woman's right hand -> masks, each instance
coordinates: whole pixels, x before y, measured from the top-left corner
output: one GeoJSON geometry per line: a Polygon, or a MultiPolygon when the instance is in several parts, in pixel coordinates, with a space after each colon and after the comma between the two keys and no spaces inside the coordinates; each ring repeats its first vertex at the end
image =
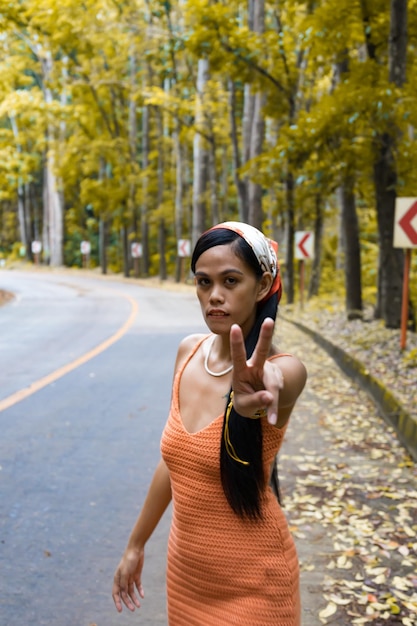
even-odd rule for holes
{"type": "Polygon", "coordinates": [[[117,611],[122,612],[122,601],[130,611],[141,607],[139,597],[143,599],[144,593],[141,581],[141,577],[144,561],[144,548],[136,549],[127,549],[125,552],[115,572],[112,593],[112,595],[117,611]]]}

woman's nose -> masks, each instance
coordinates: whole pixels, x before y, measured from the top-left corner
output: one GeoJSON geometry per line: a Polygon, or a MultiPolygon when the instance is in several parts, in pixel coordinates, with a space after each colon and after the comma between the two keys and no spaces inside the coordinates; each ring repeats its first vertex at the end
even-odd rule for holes
{"type": "Polygon", "coordinates": [[[212,303],[216,303],[223,302],[224,298],[222,290],[220,286],[213,285],[213,287],[210,293],[210,302],[212,303]]]}

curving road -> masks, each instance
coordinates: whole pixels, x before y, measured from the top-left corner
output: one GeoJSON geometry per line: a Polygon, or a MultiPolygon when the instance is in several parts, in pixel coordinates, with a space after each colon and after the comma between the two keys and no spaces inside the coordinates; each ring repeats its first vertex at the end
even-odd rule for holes
{"type": "Polygon", "coordinates": [[[79,272],[26,272],[0,270],[0,289],[14,292],[16,298],[0,310],[0,626],[22,625],[47,626],[121,626],[134,623],[157,626],[166,624],[164,587],[166,538],[169,521],[168,513],[148,545],[144,577],[146,597],[140,615],[116,614],[110,595],[112,575],[142,501],[159,455],[159,440],[169,407],[173,366],[178,343],[185,334],[205,330],[195,295],[142,287],[132,283],[86,276],[79,272]]]}
{"type": "MultiPolygon", "coordinates": [[[[159,442],[170,401],[172,372],[177,344],[186,333],[206,330],[194,295],[190,291],[178,293],[138,286],[132,281],[102,279],[83,272],[21,272],[0,270],[0,288],[15,292],[16,300],[0,308],[0,626],[166,626],[165,603],[165,562],[169,515],[168,511],[148,545],[144,572],[145,598],[140,614],[116,613],[110,595],[113,572],[140,507],[159,455],[159,442]]],[[[300,556],[303,625],[320,625],[319,613],[327,607],[330,590],[349,604],[338,605],[332,620],[339,626],[351,625],[353,612],[368,615],[368,606],[357,603],[361,588],[352,596],[351,580],[367,580],[376,593],[380,587],[368,572],[377,562],[390,573],[382,589],[394,597],[393,579],[400,581],[402,613],[414,624],[412,605],[414,563],[411,549],[406,560],[402,551],[384,547],[393,543],[408,551],[416,491],[415,471],[391,430],[386,428],[366,394],[340,372],[332,360],[308,337],[281,319],[277,327],[277,339],[282,350],[298,354],[308,366],[309,380],[293,414],[280,455],[280,476],[284,503],[300,556]],[[358,545],[357,554],[351,555],[351,545],[358,545]]]]}

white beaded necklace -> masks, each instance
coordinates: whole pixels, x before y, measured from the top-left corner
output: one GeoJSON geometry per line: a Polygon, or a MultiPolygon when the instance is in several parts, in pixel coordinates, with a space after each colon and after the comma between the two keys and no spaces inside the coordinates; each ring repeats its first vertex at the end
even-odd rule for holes
{"type": "Polygon", "coordinates": [[[209,368],[208,363],[209,358],[214,341],[216,337],[214,336],[210,344],[205,357],[204,364],[205,371],[210,375],[216,377],[220,377],[225,375],[230,372],[233,368],[233,363],[227,368],[224,370],[220,372],[214,372],[209,368]]]}

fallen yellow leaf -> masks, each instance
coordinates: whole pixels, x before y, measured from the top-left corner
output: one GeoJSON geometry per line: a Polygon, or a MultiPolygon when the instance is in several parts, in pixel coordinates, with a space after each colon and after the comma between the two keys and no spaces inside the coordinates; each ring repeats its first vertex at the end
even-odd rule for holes
{"type": "Polygon", "coordinates": [[[319,612],[319,616],[321,620],[325,620],[335,614],[337,610],[337,605],[333,602],[329,602],[326,607],[319,612]]]}

